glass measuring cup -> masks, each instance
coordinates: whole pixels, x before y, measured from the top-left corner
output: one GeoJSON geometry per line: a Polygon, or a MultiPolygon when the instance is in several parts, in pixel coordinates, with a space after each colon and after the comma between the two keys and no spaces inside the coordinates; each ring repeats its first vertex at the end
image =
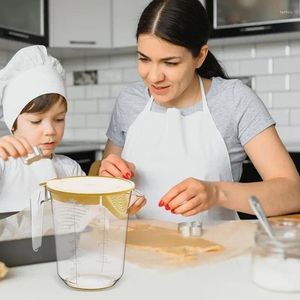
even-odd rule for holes
{"type": "Polygon", "coordinates": [[[46,184],[46,189],[50,192],[52,205],[55,235],[57,259],[57,271],[59,276],[68,286],[81,289],[100,289],[109,287],[113,285],[121,278],[124,268],[124,260],[126,244],[127,226],[128,216],[127,211],[131,196],[134,186],[133,182],[119,178],[105,177],[89,177],[70,177],[50,180],[46,184]]]}

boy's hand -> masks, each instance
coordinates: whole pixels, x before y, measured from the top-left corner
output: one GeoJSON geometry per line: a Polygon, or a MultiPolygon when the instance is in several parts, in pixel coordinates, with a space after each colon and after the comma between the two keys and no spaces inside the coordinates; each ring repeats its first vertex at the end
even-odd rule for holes
{"type": "Polygon", "coordinates": [[[30,153],[32,153],[33,150],[31,146],[25,138],[21,137],[16,137],[12,135],[10,135],[6,136],[0,137],[0,156],[3,160],[7,160],[10,157],[18,158],[19,157],[25,156],[30,153]]]}

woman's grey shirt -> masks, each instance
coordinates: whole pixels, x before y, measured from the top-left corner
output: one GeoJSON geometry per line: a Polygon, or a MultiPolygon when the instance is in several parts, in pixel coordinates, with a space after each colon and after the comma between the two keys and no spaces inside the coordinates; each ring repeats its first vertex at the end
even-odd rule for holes
{"type": "MultiPolygon", "coordinates": [[[[242,173],[242,164],[246,156],[246,154],[243,147],[254,137],[265,129],[275,124],[275,123],[264,104],[254,91],[237,79],[223,79],[219,77],[213,77],[210,89],[206,95],[208,107],[216,125],[224,140],[229,154],[231,164],[232,174],[234,181],[239,181],[242,173]]],[[[118,97],[114,108],[109,127],[107,131],[107,137],[116,145],[123,147],[125,142],[126,134],[130,126],[135,120],[138,115],[142,112],[149,98],[148,90],[143,82],[137,82],[128,86],[118,97]]],[[[198,101],[194,106],[188,108],[180,109],[182,115],[188,115],[200,110],[202,110],[202,101],[198,101]]],[[[164,113],[166,108],[158,105],[157,103],[153,102],[152,110],[164,113]]]]}

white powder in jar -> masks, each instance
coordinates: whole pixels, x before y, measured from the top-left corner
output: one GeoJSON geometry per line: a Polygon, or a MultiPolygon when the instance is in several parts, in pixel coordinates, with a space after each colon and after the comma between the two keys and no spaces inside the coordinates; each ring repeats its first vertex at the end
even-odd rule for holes
{"type": "Polygon", "coordinates": [[[271,290],[275,291],[290,292],[295,292],[300,291],[300,258],[285,258],[281,256],[257,256],[253,258],[252,272],[252,276],[253,282],[262,287],[271,290]]]}

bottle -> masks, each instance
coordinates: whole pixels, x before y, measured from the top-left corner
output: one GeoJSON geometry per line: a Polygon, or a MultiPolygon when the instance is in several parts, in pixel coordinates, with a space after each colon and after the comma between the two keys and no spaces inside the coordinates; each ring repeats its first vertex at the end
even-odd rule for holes
{"type": "Polygon", "coordinates": [[[264,230],[259,225],[255,235],[255,246],[252,252],[252,281],[259,286],[270,290],[284,292],[300,292],[300,221],[287,219],[281,219],[277,221],[270,221],[275,235],[279,243],[273,240],[271,240],[264,230]]]}

